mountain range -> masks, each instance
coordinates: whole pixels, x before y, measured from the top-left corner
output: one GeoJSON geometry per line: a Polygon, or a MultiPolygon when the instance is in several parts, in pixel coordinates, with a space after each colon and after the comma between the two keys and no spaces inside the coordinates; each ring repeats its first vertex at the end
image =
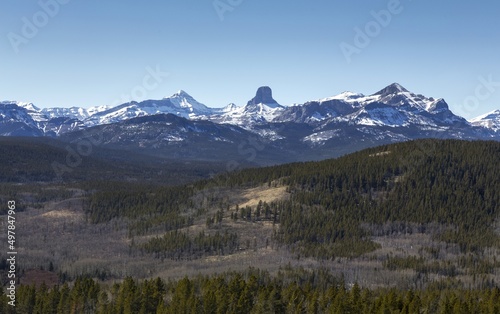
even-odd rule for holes
{"type": "Polygon", "coordinates": [[[223,108],[209,108],[182,90],[169,97],[158,100],[125,103],[115,107],[103,106],[86,109],[77,107],[65,108],[39,108],[32,104],[13,101],[0,101],[0,136],[47,136],[70,142],[82,140],[89,131],[101,133],[102,145],[114,148],[124,148],[141,151],[152,155],[201,160],[244,160],[262,165],[301,160],[317,160],[342,155],[365,147],[420,138],[439,138],[500,140],[500,109],[468,121],[451,112],[445,100],[412,93],[399,84],[394,83],[371,95],[347,92],[331,97],[290,106],[282,106],[273,98],[271,88],[266,86],[258,88],[255,96],[244,107],[230,104],[223,108]]]}

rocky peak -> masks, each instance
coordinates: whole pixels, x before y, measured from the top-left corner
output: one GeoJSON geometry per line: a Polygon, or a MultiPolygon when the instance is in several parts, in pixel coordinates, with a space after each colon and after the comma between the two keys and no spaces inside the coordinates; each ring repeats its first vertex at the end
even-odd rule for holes
{"type": "Polygon", "coordinates": [[[389,85],[388,86],[374,94],[375,95],[386,96],[400,93],[401,92],[410,92],[398,83],[394,83],[389,85]]]}
{"type": "Polygon", "coordinates": [[[273,99],[272,94],[272,92],[271,88],[267,86],[262,86],[264,87],[259,87],[254,98],[248,102],[248,105],[267,104],[277,104],[277,102],[273,99]]]}

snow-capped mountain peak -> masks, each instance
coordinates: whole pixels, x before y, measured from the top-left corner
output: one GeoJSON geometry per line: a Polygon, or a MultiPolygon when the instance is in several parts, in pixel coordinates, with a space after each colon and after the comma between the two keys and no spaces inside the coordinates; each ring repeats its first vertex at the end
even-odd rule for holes
{"type": "Polygon", "coordinates": [[[16,104],[20,107],[24,108],[29,111],[32,111],[37,112],[41,110],[32,103],[28,102],[11,102],[16,104]]]}
{"type": "MultiPolygon", "coordinates": [[[[411,132],[425,136],[447,131],[460,138],[497,138],[500,130],[500,109],[469,121],[452,113],[444,99],[436,99],[413,93],[397,83],[393,83],[374,94],[368,95],[347,91],[335,96],[286,107],[280,105],[274,98],[270,86],[263,86],[258,88],[254,97],[243,106],[238,106],[232,103],[223,108],[210,108],[199,102],[182,89],[168,97],[158,100],[135,101],[112,107],[106,106],[92,107],[88,109],[75,107],[67,108],[48,108],[40,109],[30,103],[0,102],[4,110],[4,121],[17,121],[28,125],[43,135],[56,136],[79,129],[100,125],[117,123],[129,119],[164,114],[170,114],[190,120],[206,120],[220,124],[231,124],[255,133],[271,141],[283,139],[287,136],[276,131],[276,124],[288,123],[308,133],[302,138],[319,139],[323,142],[327,141],[329,136],[340,136],[344,127],[365,134],[377,134],[391,130],[396,138],[401,139],[397,132],[411,132]]],[[[10,130],[4,133],[14,134],[10,130]]]]}
{"type": "Polygon", "coordinates": [[[32,118],[29,114],[27,109],[21,106],[19,106],[17,102],[11,101],[5,101],[0,103],[0,121],[4,122],[5,121],[9,121],[16,122],[21,120],[26,123],[35,124],[32,118]]]}
{"type": "Polygon", "coordinates": [[[127,103],[96,113],[84,120],[84,123],[89,126],[114,123],[133,118],[158,114],[167,114],[169,113],[186,118],[196,118],[206,116],[211,114],[212,110],[203,104],[197,101],[185,91],[180,90],[171,96],[158,100],[147,100],[139,102],[134,101],[127,103]]]}
{"type": "Polygon", "coordinates": [[[268,86],[261,86],[263,87],[259,87],[256,93],[255,97],[248,101],[247,106],[249,106],[261,104],[265,104],[273,108],[281,107],[277,102],[277,101],[273,99],[272,92],[271,88],[268,86]]]}
{"type": "Polygon", "coordinates": [[[188,93],[183,90],[179,90],[171,96],[169,97],[165,97],[165,98],[182,97],[189,98],[193,98],[188,93]]]}
{"type": "Polygon", "coordinates": [[[487,113],[477,117],[470,120],[470,123],[475,126],[478,126],[487,128],[492,130],[495,132],[500,132],[500,110],[494,110],[494,111],[487,113]]]}
{"type": "Polygon", "coordinates": [[[233,104],[230,104],[224,108],[218,110],[214,110],[214,115],[208,118],[214,122],[228,124],[233,124],[249,130],[253,128],[254,125],[264,124],[273,121],[286,108],[280,105],[277,101],[273,99],[271,87],[266,86],[258,87],[255,97],[248,101],[245,106],[239,107],[233,104]]]}
{"type": "Polygon", "coordinates": [[[317,101],[321,103],[333,100],[341,100],[346,101],[355,100],[362,97],[364,97],[366,96],[360,93],[357,93],[349,91],[345,91],[337,95],[330,97],[320,99],[317,101]]]}
{"type": "Polygon", "coordinates": [[[99,106],[94,106],[87,109],[88,115],[91,116],[98,113],[108,110],[112,108],[112,106],[106,105],[103,105],[99,106]]]}
{"type": "Polygon", "coordinates": [[[470,122],[478,122],[482,120],[489,119],[496,119],[500,117],[500,109],[498,109],[491,112],[484,114],[472,119],[470,119],[470,122]]]}
{"type": "Polygon", "coordinates": [[[351,91],[345,91],[335,97],[338,99],[350,99],[355,98],[364,97],[364,95],[360,93],[356,93],[351,91]]]}
{"type": "Polygon", "coordinates": [[[409,91],[401,85],[397,83],[393,83],[374,94],[372,95],[376,95],[385,96],[392,95],[400,93],[409,93],[409,91]]]}
{"type": "Polygon", "coordinates": [[[435,112],[449,110],[448,104],[447,104],[443,98],[438,98],[440,99],[433,100],[429,102],[426,103],[426,105],[425,109],[430,112],[435,112]]]}
{"type": "Polygon", "coordinates": [[[231,103],[226,106],[220,109],[220,112],[230,112],[235,110],[239,107],[233,103],[231,103]]]}
{"type": "Polygon", "coordinates": [[[168,100],[175,106],[179,108],[187,109],[190,114],[199,115],[203,115],[210,114],[211,112],[210,108],[201,103],[197,101],[190,95],[186,91],[180,90],[168,98],[164,98],[164,100],[168,100]]]}
{"type": "Polygon", "coordinates": [[[27,109],[19,105],[19,103],[14,101],[4,101],[0,103],[0,136],[39,136],[43,134],[39,129],[36,123],[30,113],[27,109]]]}
{"type": "Polygon", "coordinates": [[[255,97],[251,99],[243,109],[242,113],[248,116],[253,116],[252,120],[255,122],[263,121],[269,122],[273,120],[285,107],[281,106],[277,101],[273,99],[272,92],[271,88],[267,86],[263,86],[258,88],[255,97]]]}
{"type": "Polygon", "coordinates": [[[41,113],[45,115],[48,119],[54,118],[67,117],[74,119],[81,120],[81,121],[89,117],[90,113],[84,108],[79,107],[61,108],[56,107],[54,108],[44,108],[40,110],[41,113]]]}

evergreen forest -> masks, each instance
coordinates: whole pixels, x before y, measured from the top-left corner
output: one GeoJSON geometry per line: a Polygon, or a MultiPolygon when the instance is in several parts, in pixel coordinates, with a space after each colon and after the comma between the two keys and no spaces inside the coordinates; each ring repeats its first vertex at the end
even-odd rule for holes
{"type": "MultiPolygon", "coordinates": [[[[3,203],[10,199],[16,199],[20,227],[24,223],[19,242],[25,261],[19,262],[16,307],[9,306],[5,290],[0,300],[0,313],[500,313],[500,143],[493,141],[472,141],[424,139],[375,147],[334,159],[315,162],[303,162],[225,172],[224,165],[217,165],[217,175],[208,172],[210,165],[175,165],[159,162],[150,164],[139,158],[121,162],[116,152],[99,151],[62,181],[55,177],[47,162],[65,157],[63,148],[45,144],[35,147],[24,142],[4,141],[0,147],[5,150],[0,183],[0,198],[3,203]],[[53,274],[58,280],[44,283],[27,278],[31,270],[53,274]],[[13,153],[27,157],[15,159],[13,153]],[[101,169],[111,169],[103,176],[101,169]]],[[[1,255],[0,274],[5,286],[8,266],[1,255]]],[[[7,215],[3,207],[0,212],[2,220],[7,215]]]]}

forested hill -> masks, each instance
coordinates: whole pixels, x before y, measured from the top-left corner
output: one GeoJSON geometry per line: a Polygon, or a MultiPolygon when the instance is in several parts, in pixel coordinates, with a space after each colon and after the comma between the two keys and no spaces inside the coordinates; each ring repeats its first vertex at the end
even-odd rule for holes
{"type": "Polygon", "coordinates": [[[157,185],[171,185],[185,183],[207,178],[210,174],[222,171],[225,167],[225,163],[191,161],[191,162],[176,161],[165,158],[157,158],[130,151],[108,149],[94,145],[89,146],[81,144],[91,142],[71,143],[65,143],[54,139],[44,138],[14,137],[0,137],[0,184],[7,183],[38,184],[71,183],[87,181],[136,181],[144,184],[153,183],[157,185]]]}
{"type": "MultiPolygon", "coordinates": [[[[496,230],[500,206],[500,168],[498,164],[500,153],[500,142],[444,140],[419,140],[368,149],[337,159],[318,162],[296,163],[257,169],[248,169],[184,187],[166,188],[153,191],[136,190],[96,193],[91,198],[88,214],[93,222],[102,222],[121,215],[135,219],[144,215],[148,220],[165,221],[157,216],[170,215],[183,209],[197,206],[192,197],[203,191],[210,191],[212,202],[232,208],[236,205],[225,201],[228,191],[259,186],[286,187],[289,198],[247,209],[239,214],[251,219],[268,220],[280,225],[273,238],[294,251],[310,256],[329,258],[337,256],[357,256],[378,248],[369,237],[384,232],[431,232],[435,239],[458,244],[463,252],[480,250],[485,247],[497,246],[500,242],[496,230]],[[392,230],[384,230],[383,226],[391,222],[392,230]]],[[[206,204],[199,205],[198,212],[204,212],[206,204]]]]}
{"type": "MultiPolygon", "coordinates": [[[[402,223],[400,228],[408,228],[410,224],[426,228],[432,222],[439,232],[436,236],[443,240],[460,244],[461,250],[475,250],[485,246],[499,245],[498,233],[493,232],[498,219],[500,208],[500,142],[444,140],[419,140],[367,149],[338,159],[319,162],[297,163],[255,170],[251,169],[214,181],[231,186],[254,185],[265,183],[270,185],[277,182],[288,187],[292,195],[289,201],[282,205],[281,224],[278,237],[283,242],[291,245],[301,243],[306,252],[313,255],[348,254],[342,250],[335,250],[336,244],[344,242],[358,241],[369,235],[362,224],[383,224],[389,221],[402,223]]],[[[363,251],[368,247],[366,242],[359,250],[363,251]]]]}

